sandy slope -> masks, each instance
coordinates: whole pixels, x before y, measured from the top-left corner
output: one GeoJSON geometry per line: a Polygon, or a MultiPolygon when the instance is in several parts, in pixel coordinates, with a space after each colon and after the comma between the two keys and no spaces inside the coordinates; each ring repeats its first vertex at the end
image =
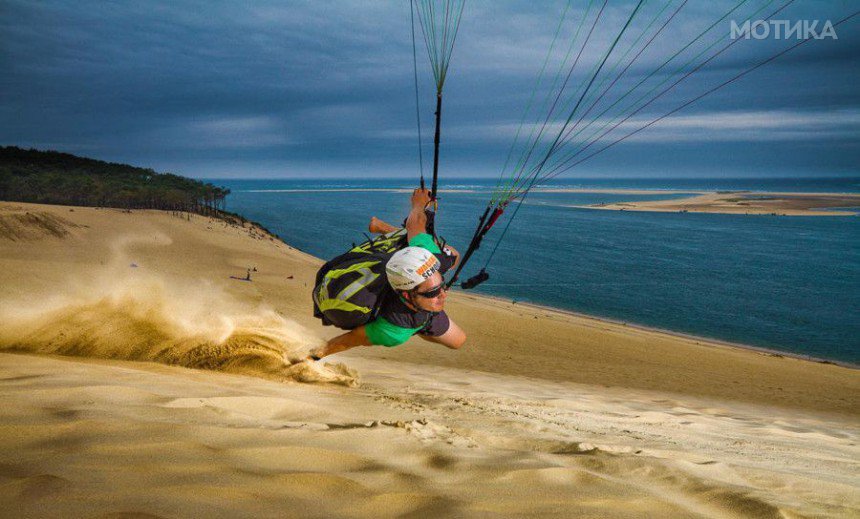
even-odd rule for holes
{"type": "Polygon", "coordinates": [[[356,389],[276,383],[247,377],[122,362],[81,362],[39,357],[0,355],[0,383],[3,387],[1,494],[14,514],[48,517],[80,517],[123,512],[145,513],[163,517],[392,517],[401,515],[615,517],[795,517],[800,514],[850,516],[860,505],[856,490],[856,428],[804,414],[781,413],[755,406],[723,405],[641,391],[616,390],[385,361],[355,361],[368,381],[356,389]]]}
{"type": "Polygon", "coordinates": [[[0,443],[0,494],[5,515],[38,517],[107,516],[121,512],[162,517],[239,516],[387,517],[405,515],[490,516],[737,517],[852,516],[860,512],[857,488],[859,381],[857,370],[758,353],[537,308],[460,295],[451,298],[451,313],[471,334],[466,350],[453,352],[417,341],[396,349],[369,348],[332,358],[339,366],[289,365],[291,360],[336,331],[319,327],[309,315],[309,285],[319,261],[252,230],[197,217],[188,220],[165,214],[0,203],[0,348],[49,356],[0,354],[0,443]],[[234,280],[256,266],[251,283],[234,280]]]}

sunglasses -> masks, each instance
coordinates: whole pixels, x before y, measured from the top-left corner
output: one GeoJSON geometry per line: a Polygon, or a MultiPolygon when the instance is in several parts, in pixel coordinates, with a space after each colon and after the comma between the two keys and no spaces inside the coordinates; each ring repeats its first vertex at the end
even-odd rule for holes
{"type": "Polygon", "coordinates": [[[415,292],[416,295],[426,298],[431,299],[439,296],[442,292],[446,290],[444,282],[439,285],[431,289],[424,292],[415,292]]]}

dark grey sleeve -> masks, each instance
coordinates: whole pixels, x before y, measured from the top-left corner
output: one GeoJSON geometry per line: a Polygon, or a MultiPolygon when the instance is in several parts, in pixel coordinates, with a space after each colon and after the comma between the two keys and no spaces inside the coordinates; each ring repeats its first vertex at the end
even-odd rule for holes
{"type": "Polygon", "coordinates": [[[440,262],[440,273],[444,274],[452,268],[456,259],[456,257],[443,252],[435,254],[435,255],[440,262]]]}
{"type": "Polygon", "coordinates": [[[427,335],[437,337],[442,335],[447,332],[450,326],[450,321],[446,313],[443,311],[433,316],[428,324],[420,331],[418,333],[422,335],[427,335]]]}

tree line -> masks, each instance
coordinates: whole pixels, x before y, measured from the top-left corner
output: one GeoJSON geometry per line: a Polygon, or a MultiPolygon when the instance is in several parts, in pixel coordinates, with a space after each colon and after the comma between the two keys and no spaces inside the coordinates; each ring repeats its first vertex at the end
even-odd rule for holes
{"type": "Polygon", "coordinates": [[[168,173],[158,173],[151,169],[101,161],[53,151],[42,151],[9,146],[0,148],[0,200],[81,206],[110,207],[129,209],[154,209],[189,212],[219,217],[224,210],[226,196],[230,193],[230,189],[168,173]]]}

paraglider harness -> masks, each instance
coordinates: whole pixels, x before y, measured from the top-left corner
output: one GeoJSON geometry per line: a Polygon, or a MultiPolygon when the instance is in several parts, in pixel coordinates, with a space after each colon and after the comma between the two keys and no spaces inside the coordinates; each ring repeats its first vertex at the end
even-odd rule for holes
{"type": "Polygon", "coordinates": [[[407,245],[407,234],[405,228],[370,239],[325,263],[316,276],[315,286],[313,290],[314,316],[321,319],[324,325],[332,325],[345,330],[350,330],[367,323],[375,319],[386,298],[394,293],[389,289],[384,267],[393,254],[407,245]]]}
{"type": "MultiPolygon", "coordinates": [[[[346,330],[350,330],[373,321],[389,297],[396,297],[396,293],[390,288],[385,271],[385,266],[392,255],[408,245],[407,229],[402,228],[374,238],[370,238],[324,264],[317,273],[313,292],[314,316],[322,320],[325,326],[331,325],[346,330]]],[[[444,251],[445,243],[434,236],[434,241],[440,244],[440,249],[444,251]]]]}

